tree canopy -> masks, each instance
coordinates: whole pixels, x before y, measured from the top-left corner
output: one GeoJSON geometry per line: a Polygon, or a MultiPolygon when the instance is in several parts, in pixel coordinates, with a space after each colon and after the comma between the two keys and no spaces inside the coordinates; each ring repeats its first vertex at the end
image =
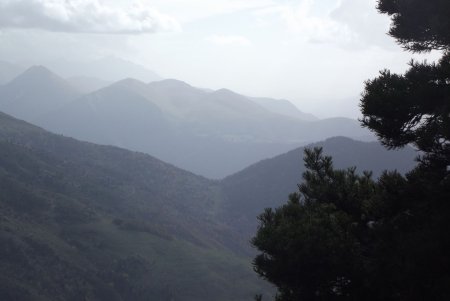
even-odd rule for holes
{"type": "Polygon", "coordinates": [[[439,62],[430,64],[426,63],[411,62],[411,68],[403,75],[393,74],[388,70],[382,71],[380,76],[366,82],[366,87],[361,100],[362,124],[376,133],[382,143],[391,148],[401,147],[407,144],[413,144],[420,150],[442,160],[450,158],[450,52],[444,55],[439,62]]]}
{"type": "Polygon", "coordinates": [[[442,51],[441,59],[434,63],[411,61],[409,70],[401,75],[392,73],[388,70],[381,71],[379,77],[367,81],[361,98],[362,125],[375,132],[381,142],[389,148],[398,148],[412,143],[420,152],[417,167],[405,176],[395,172],[386,172],[377,180],[372,179],[370,173],[357,174],[355,169],[334,170],[331,157],[324,156],[321,149],[306,150],[304,160],[307,168],[298,192],[291,195],[287,204],[277,209],[267,209],[258,217],[260,224],[252,243],[261,252],[254,260],[255,271],[278,288],[277,301],[309,300],[450,300],[450,199],[450,2],[446,0],[379,0],[377,10],[392,17],[390,33],[405,49],[413,52],[442,51]]]}
{"type": "Polygon", "coordinates": [[[331,157],[323,156],[321,147],[305,151],[305,163],[309,170],[304,175],[305,182],[300,185],[298,193],[291,194],[287,204],[274,210],[269,208],[259,216],[260,226],[257,234],[251,243],[264,253],[257,256],[254,261],[256,272],[279,288],[279,300],[309,300],[318,297],[328,299],[333,296],[345,296],[356,287],[356,279],[360,279],[362,262],[363,247],[359,242],[358,236],[367,230],[368,216],[364,214],[370,206],[366,201],[376,188],[368,173],[358,177],[354,169],[339,171],[333,169],[331,157]]]}
{"type": "Polygon", "coordinates": [[[431,299],[442,300],[450,297],[450,266],[449,261],[450,241],[447,232],[450,227],[450,177],[445,173],[421,165],[405,177],[396,172],[386,172],[377,180],[373,180],[368,172],[358,175],[354,168],[343,170],[334,170],[331,158],[323,155],[321,147],[305,151],[305,164],[309,170],[303,174],[304,182],[299,185],[299,191],[291,195],[287,204],[275,209],[268,208],[258,217],[260,224],[252,243],[261,252],[254,260],[255,272],[278,287],[278,301],[308,300],[419,300],[431,299]]]}
{"type": "Polygon", "coordinates": [[[401,147],[407,144],[413,144],[420,150],[427,154],[426,159],[433,159],[435,163],[439,161],[444,165],[450,164],[450,17],[450,0],[379,0],[378,5],[378,10],[391,16],[392,22],[389,34],[395,38],[400,45],[413,52],[424,52],[432,50],[443,50],[443,56],[437,63],[417,62],[411,61],[409,70],[403,75],[393,74],[388,70],[381,71],[379,77],[366,82],[360,105],[363,116],[362,121],[363,125],[376,133],[382,143],[391,148],[401,147]]]}
{"type": "Polygon", "coordinates": [[[450,50],[450,37],[449,33],[450,23],[450,2],[446,0],[379,0],[377,8],[382,13],[390,15],[392,22],[389,34],[396,39],[398,43],[408,50],[416,52],[435,50],[450,50]]]}

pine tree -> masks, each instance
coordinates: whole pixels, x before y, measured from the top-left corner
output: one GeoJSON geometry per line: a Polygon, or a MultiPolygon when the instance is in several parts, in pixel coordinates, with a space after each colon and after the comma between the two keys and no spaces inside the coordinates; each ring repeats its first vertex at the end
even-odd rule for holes
{"type": "Polygon", "coordinates": [[[291,195],[287,204],[277,209],[267,209],[258,217],[260,224],[252,243],[261,252],[254,260],[255,272],[278,287],[277,301],[309,300],[450,300],[450,196],[450,0],[379,0],[378,10],[392,17],[392,25],[389,33],[406,49],[413,52],[436,50],[442,51],[442,58],[435,64],[411,62],[411,68],[403,75],[392,74],[389,70],[382,71],[379,77],[367,82],[361,100],[362,124],[376,133],[382,143],[389,148],[398,148],[412,143],[422,153],[418,166],[405,177],[395,172],[386,172],[375,182],[368,172],[357,176],[355,169],[334,170],[331,158],[324,156],[319,148],[305,151],[305,164],[308,169],[297,193],[291,195]]]}

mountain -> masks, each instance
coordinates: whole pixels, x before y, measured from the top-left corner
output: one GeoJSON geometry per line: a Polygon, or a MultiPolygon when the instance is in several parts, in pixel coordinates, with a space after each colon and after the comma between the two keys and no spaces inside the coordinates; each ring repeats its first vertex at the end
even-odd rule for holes
{"type": "MultiPolygon", "coordinates": [[[[193,87],[186,83],[175,79],[169,79],[161,81],[149,83],[144,95],[150,100],[159,106],[166,113],[174,117],[179,121],[194,124],[207,124],[214,127],[214,123],[226,122],[229,123],[238,120],[247,120],[273,117],[274,114],[268,111],[245,96],[233,92],[227,89],[222,89],[215,91],[207,91],[193,87]]],[[[210,126],[208,130],[213,130],[210,126]]]]}
{"type": "MultiPolygon", "coordinates": [[[[223,138],[220,134],[212,135],[211,131],[217,132],[217,127],[208,127],[208,123],[199,128],[198,123],[190,123],[189,113],[183,118],[167,112],[167,108],[171,106],[170,102],[166,102],[166,106],[161,104],[169,95],[162,88],[159,92],[164,97],[153,98],[155,102],[150,101],[148,94],[147,85],[136,80],[127,79],[95,92],[84,96],[58,110],[42,116],[36,123],[52,131],[87,141],[104,144],[119,146],[133,150],[146,152],[163,160],[192,171],[213,177],[236,171],[260,158],[264,158],[278,154],[292,148],[290,144],[280,146],[276,144],[243,142],[234,143],[223,138]],[[201,133],[202,128],[210,132],[201,133]]],[[[195,108],[192,103],[188,106],[180,106],[180,108],[195,108]]],[[[183,91],[184,95],[189,95],[188,91],[183,91]]],[[[199,98],[193,97],[194,102],[199,98]]],[[[184,99],[189,102],[189,97],[184,99]]]]}
{"type": "Polygon", "coordinates": [[[181,170],[147,155],[112,147],[95,145],[52,134],[34,126],[0,113],[0,244],[0,300],[240,300],[250,300],[255,293],[269,291],[253,272],[239,233],[217,219],[221,207],[220,188],[217,183],[181,170]]]}
{"type": "Polygon", "coordinates": [[[0,87],[0,110],[21,119],[32,122],[42,115],[58,108],[68,103],[79,96],[79,92],[63,79],[46,68],[42,66],[33,66],[4,86],[0,87]]]}
{"type": "Polygon", "coordinates": [[[190,115],[200,109],[204,103],[203,98],[206,93],[200,89],[193,87],[186,83],[175,79],[167,79],[161,81],[149,83],[146,89],[141,90],[142,94],[161,108],[162,111],[178,120],[183,120],[191,118],[190,115]]]}
{"type": "MultiPolygon", "coordinates": [[[[221,183],[226,207],[223,211],[229,214],[224,217],[227,222],[246,234],[249,238],[256,232],[256,216],[263,212],[264,208],[271,207],[278,207],[286,202],[289,194],[298,191],[297,184],[301,182],[305,168],[302,160],[304,147],[301,147],[281,155],[257,163],[235,174],[225,178],[221,183]]],[[[404,174],[415,166],[414,158],[418,155],[416,151],[409,147],[399,150],[387,150],[377,142],[362,142],[343,137],[334,137],[319,143],[309,145],[306,147],[322,146],[325,154],[333,157],[334,166],[341,169],[355,166],[360,173],[365,170],[372,171],[374,177],[379,177],[384,170],[396,170],[404,174]]]]}
{"type": "MultiPolygon", "coordinates": [[[[304,169],[301,162],[302,148],[258,163],[221,181],[212,181],[177,168],[145,154],[108,146],[101,146],[50,133],[0,112],[0,244],[0,300],[7,300],[219,300],[250,300],[256,292],[271,295],[271,289],[256,277],[250,266],[252,255],[247,241],[254,233],[257,215],[266,207],[278,206],[287,199],[287,194],[294,191],[304,169]]],[[[317,144],[324,147],[325,153],[333,155],[336,168],[342,168],[355,165],[361,170],[371,168],[377,177],[385,167],[405,172],[413,167],[416,152],[409,148],[395,152],[386,150],[377,143],[365,143],[338,136],[317,144]]],[[[129,87],[141,84],[134,81],[123,81],[122,85],[129,87]]]]}
{"type": "Polygon", "coordinates": [[[71,103],[47,114],[37,121],[37,124],[51,131],[91,142],[118,146],[147,153],[179,167],[210,178],[222,178],[262,159],[269,158],[310,142],[338,135],[354,137],[362,137],[370,133],[361,127],[357,121],[343,118],[325,120],[307,121],[273,112],[256,103],[250,98],[226,89],[211,91],[195,88],[181,81],[170,79],[147,84],[138,80],[126,79],[79,98],[71,103]]]}
{"type": "Polygon", "coordinates": [[[9,82],[17,76],[24,71],[24,68],[22,67],[8,62],[0,61],[0,85],[3,85],[9,82]]]}
{"type": "Polygon", "coordinates": [[[254,97],[250,99],[270,111],[278,114],[287,116],[301,119],[307,121],[315,121],[319,119],[311,114],[300,111],[297,107],[287,100],[282,99],[260,98],[254,97]]]}
{"type": "Polygon", "coordinates": [[[75,77],[87,77],[96,78],[104,81],[111,82],[119,81],[126,78],[134,78],[148,83],[149,82],[162,80],[162,77],[157,74],[153,71],[142,66],[126,60],[115,57],[105,57],[94,60],[86,61],[73,61],[61,60],[51,61],[46,63],[49,67],[57,73],[66,78],[75,77]]]}
{"type": "Polygon", "coordinates": [[[193,87],[183,82],[175,80],[165,80],[163,81],[150,83],[145,96],[168,114],[175,117],[179,121],[184,123],[184,127],[193,128],[197,134],[227,138],[234,141],[270,142],[298,144],[318,140],[332,136],[343,135],[354,137],[362,137],[370,133],[361,128],[357,121],[345,118],[333,118],[321,120],[307,121],[301,118],[290,117],[267,109],[250,98],[236,93],[227,89],[222,89],[215,91],[207,91],[193,87]]]}
{"type": "Polygon", "coordinates": [[[83,140],[104,144],[119,146],[134,150],[150,150],[157,146],[171,136],[170,130],[171,126],[166,120],[160,109],[137,92],[139,84],[145,88],[145,84],[135,80],[127,79],[87,95],[83,96],[61,108],[43,116],[35,122],[53,131],[83,140]]]}

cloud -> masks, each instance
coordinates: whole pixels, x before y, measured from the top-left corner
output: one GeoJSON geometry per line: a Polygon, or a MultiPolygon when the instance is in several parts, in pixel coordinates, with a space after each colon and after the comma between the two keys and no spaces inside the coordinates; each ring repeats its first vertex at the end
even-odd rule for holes
{"type": "Polygon", "coordinates": [[[341,0],[340,5],[329,15],[333,20],[347,26],[354,33],[354,42],[362,46],[368,46],[375,45],[389,49],[396,48],[392,38],[391,38],[385,33],[388,31],[390,21],[388,17],[377,12],[376,8],[377,0],[367,0],[363,1],[359,0],[341,0]]]}
{"type": "Polygon", "coordinates": [[[289,32],[296,36],[301,38],[306,41],[316,43],[332,43],[345,48],[362,49],[372,46],[377,46],[389,49],[396,45],[389,37],[385,34],[389,26],[389,18],[378,13],[375,7],[378,0],[301,0],[294,2],[285,2],[281,4],[274,5],[255,11],[254,14],[259,18],[270,18],[276,17],[283,22],[289,32]]]}
{"type": "Polygon", "coordinates": [[[353,34],[347,25],[339,22],[331,18],[328,10],[322,7],[318,7],[318,1],[310,0],[303,0],[296,3],[291,3],[273,6],[259,10],[254,13],[257,17],[261,18],[275,16],[279,17],[285,25],[288,31],[297,36],[302,38],[306,41],[311,42],[328,43],[326,42],[337,43],[344,43],[349,41],[353,38],[353,34]]]}
{"type": "Polygon", "coordinates": [[[57,32],[89,33],[110,34],[132,34],[149,33],[178,30],[180,26],[174,18],[163,14],[154,9],[139,3],[123,8],[116,7],[106,4],[107,2],[99,0],[0,0],[0,28],[20,28],[24,29],[31,28],[57,32]]]}
{"type": "Polygon", "coordinates": [[[213,35],[208,37],[207,36],[206,40],[213,43],[217,45],[232,45],[249,46],[252,44],[250,40],[243,36],[233,35],[213,35]]]}
{"type": "Polygon", "coordinates": [[[192,22],[201,19],[210,18],[217,15],[228,14],[262,8],[273,5],[280,0],[204,0],[141,0],[170,13],[183,23],[192,22]]]}

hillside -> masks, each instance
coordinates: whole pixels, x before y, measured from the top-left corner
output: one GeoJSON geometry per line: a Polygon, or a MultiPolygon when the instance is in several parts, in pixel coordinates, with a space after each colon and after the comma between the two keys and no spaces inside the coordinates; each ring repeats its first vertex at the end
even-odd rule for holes
{"type": "Polygon", "coordinates": [[[220,207],[219,188],[216,183],[183,171],[144,154],[127,151],[122,149],[85,143],[53,134],[0,113],[0,251],[0,300],[148,300],[149,296],[154,300],[250,300],[254,293],[268,290],[256,278],[250,267],[250,259],[244,253],[238,234],[215,218],[220,207]]]}
{"type": "MultiPolygon", "coordinates": [[[[297,184],[301,182],[305,168],[303,164],[303,147],[270,159],[264,160],[224,179],[221,183],[225,201],[224,217],[230,225],[234,225],[240,231],[245,232],[248,237],[254,234],[256,227],[256,216],[263,212],[264,208],[271,207],[277,207],[286,202],[289,194],[297,191],[297,184]]],[[[306,147],[322,146],[325,154],[333,157],[334,167],[339,168],[357,167],[358,172],[372,171],[374,177],[379,177],[384,170],[396,170],[404,174],[415,166],[414,158],[418,155],[416,151],[409,147],[398,151],[389,151],[377,142],[362,142],[343,137],[334,137],[306,147]]]]}
{"type": "MultiPolygon", "coordinates": [[[[262,292],[270,295],[270,289],[255,276],[250,266],[251,256],[248,240],[255,233],[256,217],[264,208],[277,206],[285,201],[289,193],[295,191],[302,174],[302,148],[274,158],[262,161],[219,182],[208,180],[165,163],[148,155],[108,146],[100,146],[49,133],[39,128],[0,113],[0,241],[4,247],[0,252],[0,299],[5,300],[148,300],[149,295],[154,300],[250,300],[255,293],[262,292]]],[[[333,155],[336,167],[358,166],[359,170],[370,169],[378,176],[384,168],[395,168],[404,173],[413,166],[414,150],[408,149],[398,152],[387,151],[376,143],[365,143],[339,137],[320,143],[328,154],[333,155]]]]}

